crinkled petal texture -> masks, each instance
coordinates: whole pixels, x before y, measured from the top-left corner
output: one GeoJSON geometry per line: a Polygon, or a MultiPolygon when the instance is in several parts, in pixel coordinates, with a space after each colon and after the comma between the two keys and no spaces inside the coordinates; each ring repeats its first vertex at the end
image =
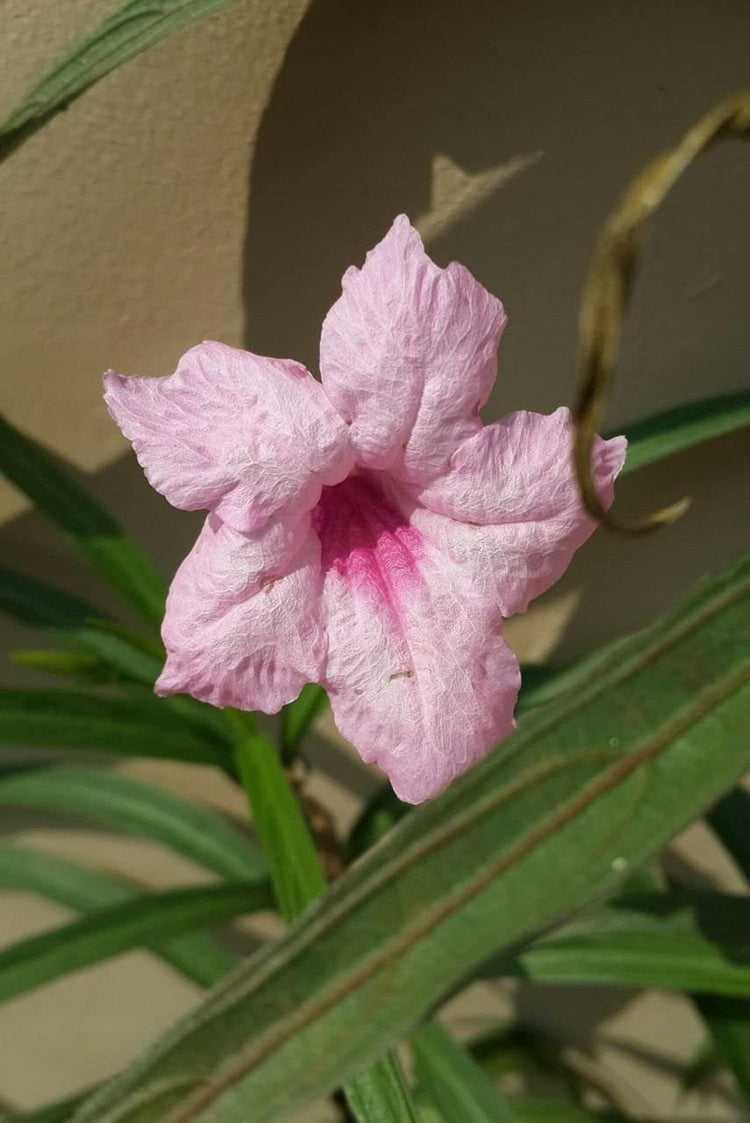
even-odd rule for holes
{"type": "Polygon", "coordinates": [[[468,573],[432,546],[410,522],[410,512],[397,491],[376,473],[362,473],[325,492],[313,518],[321,543],[323,575],[323,612],[330,646],[323,683],[327,687],[337,727],[356,747],[365,761],[378,764],[387,774],[399,798],[416,804],[437,794],[511,730],[520,677],[517,661],[503,637],[503,622],[497,606],[477,591],[468,573]]]}
{"type": "Polygon", "coordinates": [[[168,658],[155,690],[161,695],[186,692],[213,705],[274,713],[297,696],[304,683],[321,680],[328,646],[321,616],[321,588],[320,545],[310,528],[310,516],[280,518],[264,531],[244,535],[223,523],[216,515],[209,516],[191,553],[181,565],[170,587],[162,633],[168,658]]]}
{"type": "MultiPolygon", "coordinates": [[[[566,408],[547,416],[520,411],[484,428],[479,415],[496,377],[496,348],[506,319],[501,305],[458,264],[441,270],[426,256],[419,236],[402,215],[360,269],[350,269],[324,325],[321,343],[322,388],[301,366],[206,342],[185,354],[173,376],[161,379],[105,377],[109,411],[132,442],[151,483],[178,507],[211,511],[199,539],[171,584],[163,632],[168,657],[156,692],[186,692],[215,705],[276,712],[312,680],[329,691],[336,724],[366,761],[379,764],[402,799],[415,803],[434,796],[510,732],[520,679],[518,664],[503,636],[503,618],[520,611],[562,575],[576,550],[596,527],[581,503],[572,465],[573,424],[566,408]]],[[[624,463],[625,440],[595,441],[592,468],[602,504],[612,503],[614,479],[624,463]]]]}
{"type": "Polygon", "coordinates": [[[322,381],[330,399],[350,426],[351,439],[360,465],[387,471],[400,478],[420,484],[432,480],[443,470],[457,445],[480,429],[479,411],[486,401],[496,378],[496,349],[506,320],[502,305],[456,262],[441,270],[425,254],[420,237],[405,216],[398,217],[382,242],[369,253],[363,269],[350,268],[342,280],[343,294],[329,312],[322,329],[320,358],[322,381]]]}
{"type": "Polygon", "coordinates": [[[256,531],[265,525],[271,517],[310,510],[318,500],[322,485],[335,483],[347,475],[352,462],[347,430],[320,386],[302,366],[291,361],[264,358],[214,342],[205,342],[186,352],[173,375],[163,378],[124,377],[111,371],[105,377],[105,398],[112,416],[132,445],[151,485],[177,507],[185,509],[210,509],[238,531],[256,531]]]}
{"type": "MultiPolygon", "coordinates": [[[[597,527],[583,506],[572,464],[574,428],[569,409],[562,407],[550,415],[520,411],[482,429],[454,452],[448,472],[414,494],[417,505],[412,518],[413,525],[444,555],[470,573],[476,587],[493,600],[505,618],[526,609],[530,601],[544,592],[564,574],[575,552],[597,527]]],[[[596,438],[591,466],[600,501],[607,508],[613,500],[614,480],[624,464],[627,442],[623,437],[606,440],[596,438]]]]}

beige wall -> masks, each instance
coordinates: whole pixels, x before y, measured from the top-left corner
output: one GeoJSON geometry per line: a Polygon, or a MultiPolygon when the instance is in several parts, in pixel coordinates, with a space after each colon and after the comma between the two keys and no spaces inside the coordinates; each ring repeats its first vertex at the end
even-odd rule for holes
{"type": "MultiPolygon", "coordinates": [[[[359,260],[400,210],[418,220],[439,263],[458,258],[505,301],[510,315],[490,416],[518,407],[548,409],[571,399],[577,298],[596,229],[628,178],[714,101],[746,80],[750,21],[748,0],[413,0],[238,0],[108,77],[45,128],[0,169],[0,326],[2,409],[82,472],[170,571],[196,531],[196,519],[169,510],[142,482],[101,404],[98,375],[109,365],[128,372],[165,373],[194,341],[212,337],[315,364],[318,326],[347,264],[359,260]]],[[[748,341],[747,205],[750,165],[742,145],[726,143],[707,156],[675,191],[655,229],[633,308],[611,420],[625,420],[690,399],[746,386],[748,341]]],[[[728,559],[746,537],[747,442],[739,435],[625,480],[619,496],[623,511],[640,511],[688,492],[695,501],[680,525],[646,541],[597,535],[558,590],[511,628],[524,657],[576,653],[592,642],[645,622],[693,579],[728,559]]],[[[130,1051],[139,1032],[139,1007],[112,975],[111,992],[123,998],[109,1020],[93,1012],[80,1051],[42,1037],[40,1067],[54,1071],[47,1084],[20,1062],[34,1054],[38,1019],[49,1019],[50,1000],[38,994],[0,1015],[0,1088],[27,1104],[105,1071],[130,1051]]],[[[47,63],[114,6],[114,0],[4,0],[0,116],[47,63]]],[[[84,591],[90,578],[68,558],[58,539],[8,489],[0,497],[2,557],[84,591]]],[[[321,747],[347,813],[362,785],[351,767],[321,747]]],[[[190,998],[154,964],[163,989],[148,1026],[161,1024],[190,998]]],[[[16,899],[4,931],[51,923],[52,913],[39,904],[30,918],[16,899]]],[[[89,1009],[85,980],[69,980],[59,1001],[89,1009]]]]}

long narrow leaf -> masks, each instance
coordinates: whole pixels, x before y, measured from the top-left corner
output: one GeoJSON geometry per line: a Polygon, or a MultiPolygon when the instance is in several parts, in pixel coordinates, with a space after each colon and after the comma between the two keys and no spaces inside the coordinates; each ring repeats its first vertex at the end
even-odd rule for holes
{"type": "Polygon", "coordinates": [[[387,1054],[384,1058],[374,1064],[364,1073],[348,1082],[346,1090],[346,1098],[357,1123],[419,1123],[399,1063],[394,1054],[387,1054]]]}
{"type": "Polygon", "coordinates": [[[442,1026],[434,1022],[422,1026],[412,1037],[418,1079],[421,1087],[436,1105],[446,1120],[460,1120],[464,1123],[516,1123],[516,1117],[509,1105],[500,1096],[493,1084],[470,1054],[459,1045],[442,1026]]]}
{"type": "Polygon", "coordinates": [[[623,472],[634,471],[675,453],[688,449],[705,441],[750,425],[750,393],[739,393],[695,401],[643,419],[617,431],[628,437],[628,453],[623,472]]]}
{"type": "Polygon", "coordinates": [[[707,818],[712,829],[746,878],[750,883],[750,793],[739,786],[726,793],[722,798],[709,812],[707,818]]]}
{"type": "Polygon", "coordinates": [[[11,660],[36,670],[68,676],[85,682],[126,684],[132,682],[153,687],[163,662],[120,635],[86,625],[63,631],[57,630],[52,634],[66,647],[49,650],[23,650],[11,653],[11,660]]]}
{"type": "Polygon", "coordinates": [[[95,657],[104,665],[126,678],[152,687],[162,668],[163,660],[150,653],[124,633],[120,634],[96,627],[86,626],[76,630],[67,637],[68,642],[95,657]]]}
{"type": "Polygon", "coordinates": [[[282,916],[289,921],[293,920],[305,907],[325,890],[326,882],[314,844],[297,799],[284,772],[279,755],[273,745],[248,724],[248,715],[234,714],[238,737],[235,755],[238,770],[249,800],[255,827],[268,862],[276,896],[282,916]]]}
{"type": "Polygon", "coordinates": [[[92,1089],[82,1092],[78,1092],[18,1116],[14,1123],[70,1123],[76,1108],[82,1104],[92,1093],[92,1089]]]}
{"type": "Polygon", "coordinates": [[[700,993],[750,997],[750,898],[715,893],[656,894],[627,899],[617,905],[599,909],[579,921],[562,928],[500,967],[506,974],[520,974],[538,982],[552,984],[595,984],[635,987],[657,986],[700,993]]]}
{"type": "Polygon", "coordinates": [[[266,876],[266,864],[254,844],[244,835],[212,810],[181,798],[168,790],[105,769],[93,770],[66,766],[33,770],[6,778],[0,778],[0,806],[24,806],[77,815],[111,829],[152,839],[225,878],[239,880],[258,878],[266,876]]]}
{"type": "Polygon", "coordinates": [[[750,563],[742,561],[696,591],[669,618],[654,625],[585,687],[528,719],[511,739],[432,802],[412,812],[335,884],[317,906],[312,906],[282,941],[241,968],[202,1005],[77,1114],[76,1123],[185,1122],[209,1117],[217,1123],[272,1120],[346,1079],[409,1032],[417,1018],[493,953],[513,952],[594,899],[613,892],[628,868],[636,868],[722,792],[750,763],[747,726],[750,709],[750,665],[746,644],[750,563]]]}
{"type": "Polygon", "coordinates": [[[695,997],[696,1004],[710,1031],[712,1039],[722,1059],[732,1071],[746,1104],[750,1107],[750,1002],[747,998],[739,999],[717,994],[706,994],[695,997]]]}
{"type": "Polygon", "coordinates": [[[41,673],[54,675],[73,680],[74,685],[110,685],[118,680],[116,674],[102,665],[96,657],[81,651],[71,651],[63,649],[23,649],[10,652],[9,659],[13,663],[41,673]]]}
{"type": "MultiPolygon", "coordinates": [[[[0,887],[35,893],[82,913],[91,913],[143,894],[143,887],[125,878],[98,870],[29,848],[0,843],[0,887]]],[[[236,959],[206,933],[192,932],[160,943],[149,943],[150,949],[178,971],[200,986],[211,986],[225,975],[235,965],[236,959]]]]}
{"type": "Polygon", "coordinates": [[[0,744],[12,746],[83,749],[119,755],[154,757],[225,766],[229,759],[226,747],[204,727],[185,721],[177,722],[169,707],[152,697],[128,698],[112,698],[65,690],[25,689],[0,691],[0,744]]]}
{"type": "MultiPolygon", "coordinates": [[[[712,995],[697,995],[696,1003],[705,1021],[717,1050],[733,1074],[750,1110],[750,1003],[712,995]]],[[[740,786],[728,792],[710,811],[707,818],[711,827],[746,878],[750,882],[750,794],[740,786]]]]}
{"type": "MultiPolygon", "coordinates": [[[[318,853],[299,801],[293,791],[279,755],[272,744],[256,732],[253,719],[245,714],[231,713],[229,717],[237,732],[236,760],[239,773],[247,794],[258,833],[270,866],[276,897],[283,916],[291,921],[325,890],[326,880],[318,853]]],[[[356,1076],[343,1087],[346,1097],[359,1123],[396,1123],[414,1118],[397,1056],[388,1054],[356,1076]]]]}
{"type": "Polygon", "coordinates": [[[151,945],[196,929],[212,925],[271,906],[270,888],[265,884],[226,883],[216,886],[173,890],[114,905],[96,914],[14,944],[0,953],[0,1002],[25,993],[59,977],[132,949],[151,945]]]}
{"type": "Polygon", "coordinates": [[[75,545],[106,580],[138,610],[151,625],[158,627],[163,616],[166,589],[164,582],[140,547],[125,536],[111,515],[68,475],[62,471],[54,458],[40,445],[0,416],[0,471],[46,515],[70,536],[75,545]]]}
{"type": "Polygon", "coordinates": [[[70,105],[72,101],[102,77],[122,64],[191,21],[209,13],[219,7],[225,0],[130,0],[104,20],[92,34],[84,39],[58,62],[28,93],[22,102],[0,125],[0,161],[40,127],[56,112],[70,105]]]}
{"type": "Polygon", "coordinates": [[[83,626],[89,617],[102,616],[102,612],[70,593],[6,567],[0,565],[0,609],[21,622],[39,626],[63,629],[83,626]]]}

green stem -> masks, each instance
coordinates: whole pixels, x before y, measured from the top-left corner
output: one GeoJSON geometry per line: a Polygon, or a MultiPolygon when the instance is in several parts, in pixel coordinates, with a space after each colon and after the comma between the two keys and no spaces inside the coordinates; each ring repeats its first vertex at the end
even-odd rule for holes
{"type": "MultiPolygon", "coordinates": [[[[308,905],[325,891],[326,880],[312,834],[276,748],[258,729],[251,714],[228,710],[226,715],[235,736],[234,757],[238,773],[248,798],[256,830],[268,862],[276,899],[283,918],[290,923],[308,905]]],[[[409,1123],[416,1118],[397,1056],[391,1052],[345,1086],[344,1091],[358,1123],[409,1123]]]]}
{"type": "Polygon", "coordinates": [[[278,752],[268,738],[257,731],[251,715],[235,711],[228,714],[236,735],[234,755],[237,770],[248,798],[256,830],[269,864],[272,881],[280,912],[287,922],[294,920],[305,907],[325,890],[326,882],[312,836],[297,798],[282,765],[278,752]]]}

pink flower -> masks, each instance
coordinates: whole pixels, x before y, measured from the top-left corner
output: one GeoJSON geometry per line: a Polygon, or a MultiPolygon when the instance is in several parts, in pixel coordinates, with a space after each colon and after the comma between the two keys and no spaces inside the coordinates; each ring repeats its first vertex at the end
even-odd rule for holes
{"type": "MultiPolygon", "coordinates": [[[[214,342],[201,343],[183,356],[174,375],[158,379],[105,375],[105,400],[154,487],[178,508],[210,511],[195,547],[179,568],[170,590],[162,633],[169,657],[155,688],[160,695],[185,692],[214,705],[276,712],[312,680],[327,688],[337,726],[364,758],[385,770],[400,798],[414,803],[432,797],[510,732],[520,679],[517,661],[503,636],[503,618],[521,611],[559,578],[596,525],[582,508],[571,467],[572,422],[567,408],[548,416],[520,411],[486,427],[478,417],[496,379],[496,350],[506,319],[502,306],[458,263],[441,270],[426,256],[418,234],[401,215],[361,269],[350,268],[343,278],[343,292],[324,320],[321,342],[322,385],[294,361],[264,358],[214,342]]],[[[603,503],[612,503],[614,479],[624,462],[626,441],[617,438],[596,443],[593,467],[603,503]]]]}

